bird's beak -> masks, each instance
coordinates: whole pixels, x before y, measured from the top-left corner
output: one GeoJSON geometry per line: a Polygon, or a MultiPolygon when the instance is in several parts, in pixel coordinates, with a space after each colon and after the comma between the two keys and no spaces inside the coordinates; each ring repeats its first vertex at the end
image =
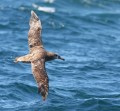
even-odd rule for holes
{"type": "Polygon", "coordinates": [[[59,56],[58,55],[58,59],[60,59],[64,61],[65,59],[59,56]]]}

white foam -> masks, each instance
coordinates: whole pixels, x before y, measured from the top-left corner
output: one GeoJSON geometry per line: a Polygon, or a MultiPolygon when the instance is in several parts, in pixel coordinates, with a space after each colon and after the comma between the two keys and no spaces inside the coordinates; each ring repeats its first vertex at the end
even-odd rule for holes
{"type": "Polygon", "coordinates": [[[52,3],[56,0],[44,0],[44,2],[51,3],[52,3]]]}
{"type": "Polygon", "coordinates": [[[55,12],[55,8],[53,7],[47,7],[39,6],[35,4],[32,4],[32,6],[40,11],[46,12],[49,13],[54,13],[55,12]]]}

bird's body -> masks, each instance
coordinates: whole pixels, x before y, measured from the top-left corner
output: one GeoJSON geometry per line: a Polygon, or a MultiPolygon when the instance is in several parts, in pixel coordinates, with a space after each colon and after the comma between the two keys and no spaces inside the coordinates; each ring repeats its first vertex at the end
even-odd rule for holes
{"type": "Polygon", "coordinates": [[[25,55],[26,56],[17,57],[15,61],[18,62],[31,63],[32,71],[34,77],[38,85],[38,92],[41,93],[43,100],[45,100],[48,94],[49,86],[47,73],[45,67],[45,62],[48,61],[55,59],[58,59],[65,60],[58,55],[52,52],[49,52],[44,49],[42,42],[41,36],[41,32],[42,28],[41,23],[37,15],[32,11],[31,12],[30,25],[30,29],[28,33],[28,40],[29,50],[29,54],[25,55]]]}

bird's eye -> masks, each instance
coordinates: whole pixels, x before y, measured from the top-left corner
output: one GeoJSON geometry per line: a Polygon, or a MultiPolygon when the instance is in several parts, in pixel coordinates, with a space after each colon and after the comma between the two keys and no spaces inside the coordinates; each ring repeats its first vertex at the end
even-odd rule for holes
{"type": "Polygon", "coordinates": [[[55,58],[56,57],[59,55],[55,54],[55,58]]]}

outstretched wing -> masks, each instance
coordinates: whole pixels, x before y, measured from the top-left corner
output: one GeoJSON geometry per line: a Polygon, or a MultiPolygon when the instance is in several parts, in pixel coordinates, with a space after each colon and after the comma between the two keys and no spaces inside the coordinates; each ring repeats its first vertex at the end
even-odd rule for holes
{"type": "Polygon", "coordinates": [[[32,12],[31,10],[31,16],[29,24],[30,25],[30,29],[28,33],[28,42],[30,50],[32,50],[30,49],[36,46],[40,46],[43,47],[42,42],[41,36],[41,32],[42,28],[41,23],[38,17],[33,10],[32,12]]]}
{"type": "Polygon", "coordinates": [[[32,62],[31,61],[33,75],[38,85],[38,92],[41,93],[43,100],[45,100],[48,94],[49,86],[48,82],[48,78],[45,68],[45,60],[43,59],[38,59],[40,60],[36,60],[32,62]]]}

